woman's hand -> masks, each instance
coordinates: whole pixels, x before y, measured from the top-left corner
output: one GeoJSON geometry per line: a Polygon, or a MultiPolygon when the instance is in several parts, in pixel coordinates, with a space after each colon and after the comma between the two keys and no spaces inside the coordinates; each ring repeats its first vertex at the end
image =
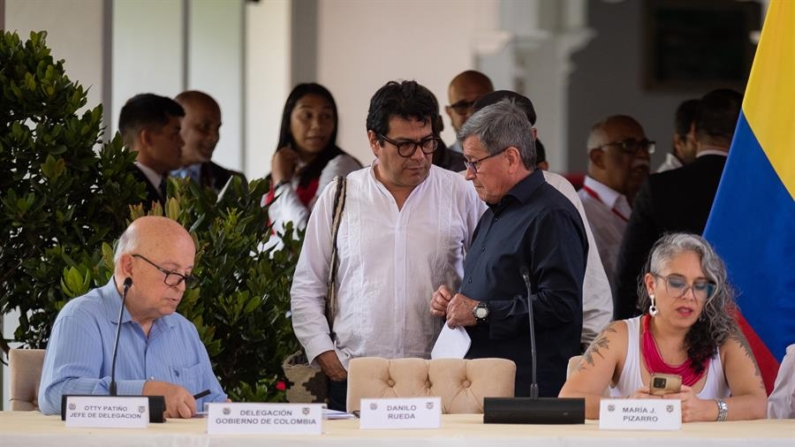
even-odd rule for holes
{"type": "Polygon", "coordinates": [[[295,173],[299,158],[297,152],[290,146],[285,146],[278,150],[274,155],[272,159],[272,180],[274,185],[284,181],[291,181],[295,173]]]}
{"type": "Polygon", "coordinates": [[[680,393],[668,394],[664,396],[667,399],[677,399],[681,400],[682,422],[708,421],[713,421],[717,419],[717,405],[712,401],[707,401],[699,399],[691,387],[682,384],[680,393]]]}
{"type": "Polygon", "coordinates": [[[659,399],[663,397],[659,396],[650,394],[650,388],[647,386],[637,390],[626,398],[633,399],[659,399]]]}

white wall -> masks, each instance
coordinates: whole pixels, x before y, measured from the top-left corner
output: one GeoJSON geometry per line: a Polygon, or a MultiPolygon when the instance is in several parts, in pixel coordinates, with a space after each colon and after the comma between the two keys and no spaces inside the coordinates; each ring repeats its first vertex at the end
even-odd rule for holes
{"type": "Polygon", "coordinates": [[[5,20],[8,31],[16,31],[23,41],[28,39],[31,31],[47,30],[47,44],[52,50],[52,54],[55,60],[65,60],[64,66],[67,74],[71,80],[78,82],[88,90],[86,107],[93,108],[102,102],[103,81],[102,77],[103,57],[102,48],[103,16],[103,0],[6,0],[5,20]]]}
{"type": "Polygon", "coordinates": [[[109,127],[114,133],[117,129],[119,112],[128,99],[139,93],[153,93],[164,96],[173,97],[183,90],[183,74],[184,70],[183,45],[182,0],[114,0],[113,5],[112,94],[112,115],[109,127]]]}
{"type": "MultiPolygon", "coordinates": [[[[340,118],[338,145],[367,165],[374,159],[367,143],[365,122],[370,99],[377,89],[390,80],[415,80],[430,89],[437,97],[442,107],[448,103],[447,88],[453,77],[464,70],[475,68],[474,48],[479,36],[496,29],[498,21],[498,0],[386,0],[372,1],[350,0],[326,0],[319,2],[318,21],[318,82],[329,88],[338,104],[340,118]]],[[[444,111],[445,131],[442,136],[449,145],[454,141],[454,133],[444,111]]],[[[508,86],[495,85],[496,89],[508,86]]]]}
{"type": "Polygon", "coordinates": [[[222,114],[221,138],[212,158],[215,162],[228,168],[238,170],[242,169],[243,123],[243,40],[244,36],[243,23],[244,0],[192,0],[189,4],[188,57],[188,89],[199,90],[208,93],[220,104],[222,114]]]}
{"type": "Polygon", "coordinates": [[[246,56],[244,93],[245,101],[245,133],[244,172],[249,180],[261,177],[270,172],[271,158],[277,144],[282,108],[290,89],[291,7],[291,0],[269,0],[246,4],[245,42],[246,56]]]}

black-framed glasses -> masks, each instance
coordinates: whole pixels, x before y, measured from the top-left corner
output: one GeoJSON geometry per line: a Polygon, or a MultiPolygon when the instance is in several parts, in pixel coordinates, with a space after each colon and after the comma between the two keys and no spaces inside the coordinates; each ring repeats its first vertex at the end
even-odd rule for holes
{"type": "Polygon", "coordinates": [[[467,114],[473,107],[476,101],[477,100],[471,101],[461,100],[448,106],[457,114],[463,116],[467,114]]]}
{"type": "Polygon", "coordinates": [[[479,159],[474,160],[470,161],[465,159],[464,163],[466,168],[472,171],[473,174],[478,175],[478,168],[479,164],[488,159],[496,156],[501,154],[507,150],[511,146],[509,146],[493,154],[488,155],[479,159]]]}
{"type": "Polygon", "coordinates": [[[668,295],[675,299],[685,296],[689,290],[692,290],[696,299],[700,301],[707,301],[713,296],[717,288],[713,282],[705,279],[697,279],[692,284],[688,284],[685,278],[680,275],[674,274],[663,276],[653,272],[652,275],[665,281],[665,285],[668,295]]]}
{"type": "Polygon", "coordinates": [[[428,137],[419,141],[407,140],[399,141],[393,140],[381,134],[377,134],[380,138],[396,147],[399,155],[405,158],[409,158],[413,156],[417,149],[420,148],[423,154],[429,155],[438,149],[440,140],[433,136],[428,137]]]}
{"type": "Polygon", "coordinates": [[[191,275],[184,275],[180,273],[164,269],[142,255],[136,254],[132,254],[132,256],[143,260],[154,267],[165,275],[164,282],[167,286],[176,287],[185,282],[187,288],[192,288],[198,283],[198,277],[191,275]]]}
{"type": "Polygon", "coordinates": [[[619,148],[620,151],[627,154],[633,155],[640,150],[643,150],[650,154],[654,154],[656,147],[656,142],[646,139],[639,140],[632,138],[621,141],[610,142],[589,150],[601,149],[605,147],[612,146],[619,148]]]}

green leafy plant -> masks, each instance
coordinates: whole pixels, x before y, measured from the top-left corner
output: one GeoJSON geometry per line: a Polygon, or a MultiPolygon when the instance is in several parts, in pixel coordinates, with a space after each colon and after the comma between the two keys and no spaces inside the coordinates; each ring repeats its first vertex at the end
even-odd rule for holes
{"type": "MultiPolygon", "coordinates": [[[[120,136],[96,150],[101,138],[101,106],[77,114],[87,101],[84,89],[67,78],[61,61],[54,61],[45,43],[46,34],[40,31],[23,43],[15,33],[0,34],[0,163],[6,170],[0,178],[0,303],[0,313],[20,311],[19,324],[13,340],[33,348],[45,348],[55,316],[69,299],[85,294],[89,289],[106,284],[113,272],[112,242],[119,237],[130,221],[144,214],[139,204],[145,195],[145,185],[133,177],[135,154],[123,149],[120,136]]],[[[188,229],[196,241],[197,255],[194,273],[201,278],[198,287],[186,292],[178,311],[194,323],[210,355],[214,370],[231,398],[242,401],[279,401],[284,399],[281,360],[299,348],[289,320],[289,290],[301,240],[285,240],[283,250],[266,251],[262,248],[271,235],[266,212],[259,203],[269,186],[265,180],[254,180],[249,186],[236,177],[221,199],[189,180],[171,180],[166,210],[157,206],[149,213],[168,215],[188,229]]],[[[0,339],[4,351],[8,351],[8,341],[0,339]]]]}
{"type": "MultiPolygon", "coordinates": [[[[125,227],[129,214],[128,204],[139,202],[145,187],[132,176],[134,154],[124,150],[120,138],[115,139],[95,153],[101,137],[101,105],[77,114],[86,103],[86,93],[80,85],[69,80],[64,71],[63,61],[54,61],[45,43],[46,32],[30,33],[30,40],[22,43],[16,33],[0,33],[0,165],[4,167],[0,181],[0,314],[20,310],[19,326],[14,335],[16,340],[34,348],[44,348],[55,315],[69,298],[80,294],[92,286],[91,280],[78,284],[75,272],[106,280],[109,272],[99,267],[101,243],[118,236],[125,227]]],[[[1,340],[3,351],[8,351],[7,341],[1,340]]]]}
{"type": "Polygon", "coordinates": [[[275,251],[262,248],[271,235],[267,220],[267,211],[260,206],[260,198],[268,192],[268,181],[255,179],[250,185],[243,184],[238,176],[233,181],[221,200],[208,188],[202,189],[193,181],[172,182],[174,197],[167,202],[166,214],[188,228],[197,244],[197,257],[193,273],[199,277],[199,285],[185,294],[178,311],[195,324],[210,355],[214,369],[227,393],[237,401],[278,401],[284,399],[282,359],[299,348],[289,318],[289,291],[300,247],[300,240],[286,239],[282,249],[275,251]]]}

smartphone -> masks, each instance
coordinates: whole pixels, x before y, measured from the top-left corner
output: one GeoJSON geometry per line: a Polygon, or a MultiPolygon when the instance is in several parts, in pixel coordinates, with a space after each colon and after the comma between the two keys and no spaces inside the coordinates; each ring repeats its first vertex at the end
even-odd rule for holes
{"type": "Polygon", "coordinates": [[[682,381],[681,376],[672,374],[652,373],[650,380],[650,394],[660,396],[668,394],[672,394],[679,393],[681,390],[682,381]]]}

